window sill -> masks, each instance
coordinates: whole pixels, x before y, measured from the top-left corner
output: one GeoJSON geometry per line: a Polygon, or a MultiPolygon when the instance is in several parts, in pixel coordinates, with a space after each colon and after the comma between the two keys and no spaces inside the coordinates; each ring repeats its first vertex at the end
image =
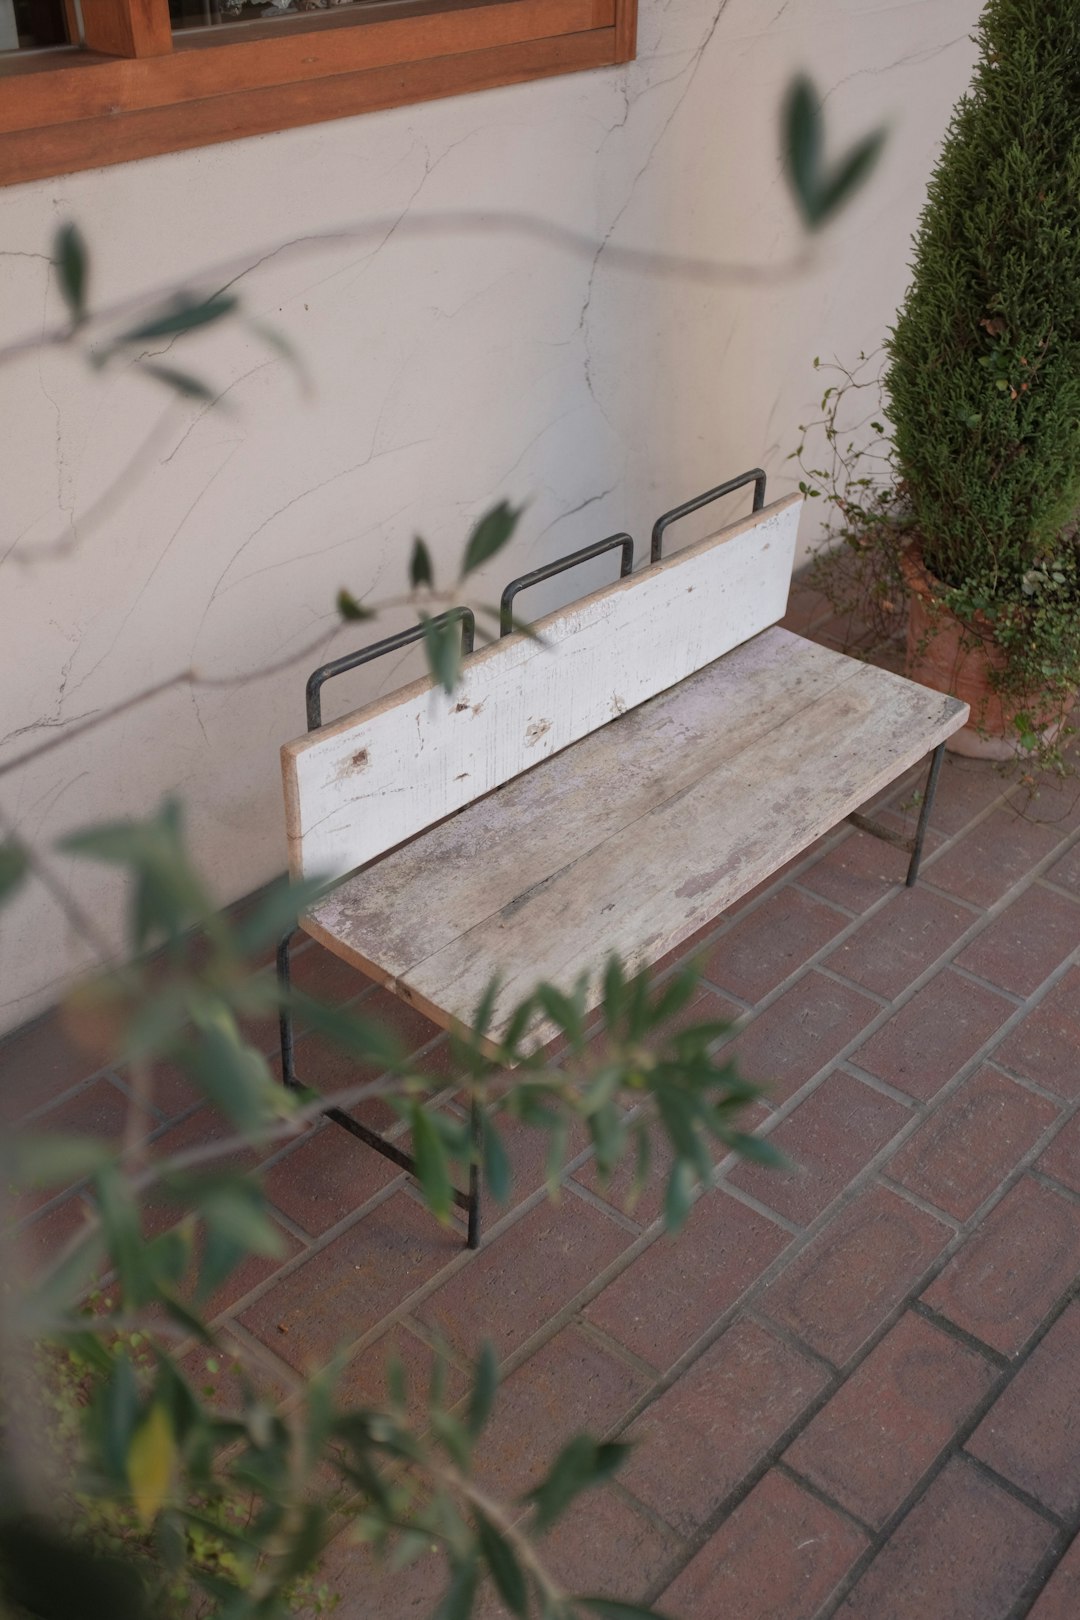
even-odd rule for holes
{"type": "Polygon", "coordinates": [[[435,0],[434,4],[374,5],[361,18],[329,26],[282,29],[247,23],[228,30],[178,35],[167,56],[118,57],[71,51],[10,60],[0,67],[0,184],[7,185],[426,100],[630,60],[634,50],[635,0],[435,0]]]}

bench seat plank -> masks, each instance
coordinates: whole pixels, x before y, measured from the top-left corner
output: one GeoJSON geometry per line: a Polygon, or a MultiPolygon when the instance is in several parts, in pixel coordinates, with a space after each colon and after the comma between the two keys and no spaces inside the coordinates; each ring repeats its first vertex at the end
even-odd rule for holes
{"type": "Polygon", "coordinates": [[[341,884],[304,919],[304,927],[329,948],[445,1025],[468,1022],[490,977],[501,975],[495,1029],[540,978],[569,987],[582,972],[595,972],[612,950],[632,964],[654,962],[706,924],[962,726],[968,709],[956,700],[773,628],[491,794],[341,884]]]}

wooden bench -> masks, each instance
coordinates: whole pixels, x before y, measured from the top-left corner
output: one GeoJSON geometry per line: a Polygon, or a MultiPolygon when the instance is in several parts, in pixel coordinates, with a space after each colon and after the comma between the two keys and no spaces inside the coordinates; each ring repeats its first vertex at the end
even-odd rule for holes
{"type": "MultiPolygon", "coordinates": [[[[428,677],[325,726],[309,698],[309,733],[282,749],[290,869],[295,876],[343,879],[300,923],[307,934],[443,1026],[467,1026],[490,979],[500,976],[492,1033],[541,979],[569,988],[616,951],[633,968],[653,963],[699,930],[931,751],[934,756],[907,880],[914,883],[944,740],[966,722],[966,705],[778,628],[786,608],[801,501],[793,496],[764,507],[764,475],[757,469],[664,515],[653,528],[652,562],[631,574],[632,541],[619,535],[508,585],[504,603],[524,586],[609,548],[621,547],[625,577],[538,621],[538,640],[514,632],[466,657],[460,685],[450,698],[428,677]],[[750,479],[756,483],[753,516],[663,560],[663,540],[671,525],[750,479]]],[[[417,635],[411,631],[314,673],[316,697],[324,679],[417,635]]],[[[345,1115],[337,1121],[409,1169],[409,1157],[345,1115]]],[[[458,1201],[469,1211],[471,1244],[480,1236],[476,1176],[458,1201]]],[[[289,1031],[284,1077],[295,1079],[289,1031]]],[[[287,941],[278,964],[288,974],[287,941]]]]}

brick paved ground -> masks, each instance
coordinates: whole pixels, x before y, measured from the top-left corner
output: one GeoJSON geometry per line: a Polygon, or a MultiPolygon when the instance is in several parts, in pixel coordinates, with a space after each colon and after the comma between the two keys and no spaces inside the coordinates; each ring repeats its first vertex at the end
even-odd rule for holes
{"type": "MultiPolygon", "coordinates": [[[[510,1209],[491,1212],[483,1250],[473,1257],[424,1213],[406,1179],[331,1126],[317,1127],[269,1161],[269,1188],[289,1250],[284,1264],[245,1266],[222,1301],[224,1335],[264,1362],[272,1383],[350,1343],[349,1395],[375,1397],[389,1344],[422,1377],[441,1338],[459,1379],[482,1337],[493,1339],[505,1366],[501,1405],[482,1458],[484,1481],[504,1493],[524,1490],[562,1438],[578,1426],[639,1442],[624,1473],[551,1535],[547,1554],[569,1585],[653,1602],[679,1620],[1013,1620],[1076,1620],[1080,1595],[1080,782],[1027,799],[986,766],[950,761],[944,770],[921,887],[906,892],[900,853],[846,824],[720,921],[705,941],[701,1017],[732,1016],[740,1063],[770,1091],[762,1122],[796,1166],[783,1175],[729,1163],[674,1245],[658,1227],[658,1187],[628,1216],[578,1148],[557,1206],[545,1200],[535,1143],[515,1143],[518,1177],[510,1209]]],[[[122,1075],[91,1074],[49,1017],[0,1044],[0,1119],[37,1109],[37,1123],[115,1132],[127,1106],[122,1075]]],[[[386,1578],[342,1540],[328,1560],[346,1620],[427,1616],[442,1573],[436,1558],[386,1578]]],[[[305,986],[339,1002],[366,996],[437,1066],[446,1056],[437,1031],[311,945],[297,961],[305,986]]],[[[216,1122],[165,1075],[148,1125],[163,1151],[212,1136],[216,1122]]],[[[24,1234],[31,1253],[45,1254],[79,1224],[85,1206],[79,1190],[32,1212],[24,1234]]],[[[343,1079],[342,1065],[302,1043],[300,1072],[327,1088],[343,1079]]],[[[912,822],[913,776],[884,795],[879,812],[899,828],[912,822]]],[[[794,625],[837,634],[806,590],[795,595],[794,625]]]]}

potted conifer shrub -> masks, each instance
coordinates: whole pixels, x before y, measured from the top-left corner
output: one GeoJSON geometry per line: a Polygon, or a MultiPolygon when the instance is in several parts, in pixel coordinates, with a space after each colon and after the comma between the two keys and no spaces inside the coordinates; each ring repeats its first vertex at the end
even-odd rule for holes
{"type": "Polygon", "coordinates": [[[1080,505],[1080,4],[1075,0],[988,0],[977,31],[980,54],[970,89],[955,109],[915,238],[912,283],[885,347],[886,425],[874,424],[881,437],[861,464],[839,429],[844,399],[866,382],[841,368],[842,385],[825,390],[822,423],[832,451],[832,471],[811,470],[824,487],[802,487],[831,496],[873,606],[891,608],[908,596],[908,673],[972,703],[972,725],[956,739],[961,750],[1003,757],[1022,749],[1058,762],[1062,728],[1080,682],[1080,543],[1073,517],[1080,505]],[[885,446],[884,478],[872,454],[885,446]]]}

